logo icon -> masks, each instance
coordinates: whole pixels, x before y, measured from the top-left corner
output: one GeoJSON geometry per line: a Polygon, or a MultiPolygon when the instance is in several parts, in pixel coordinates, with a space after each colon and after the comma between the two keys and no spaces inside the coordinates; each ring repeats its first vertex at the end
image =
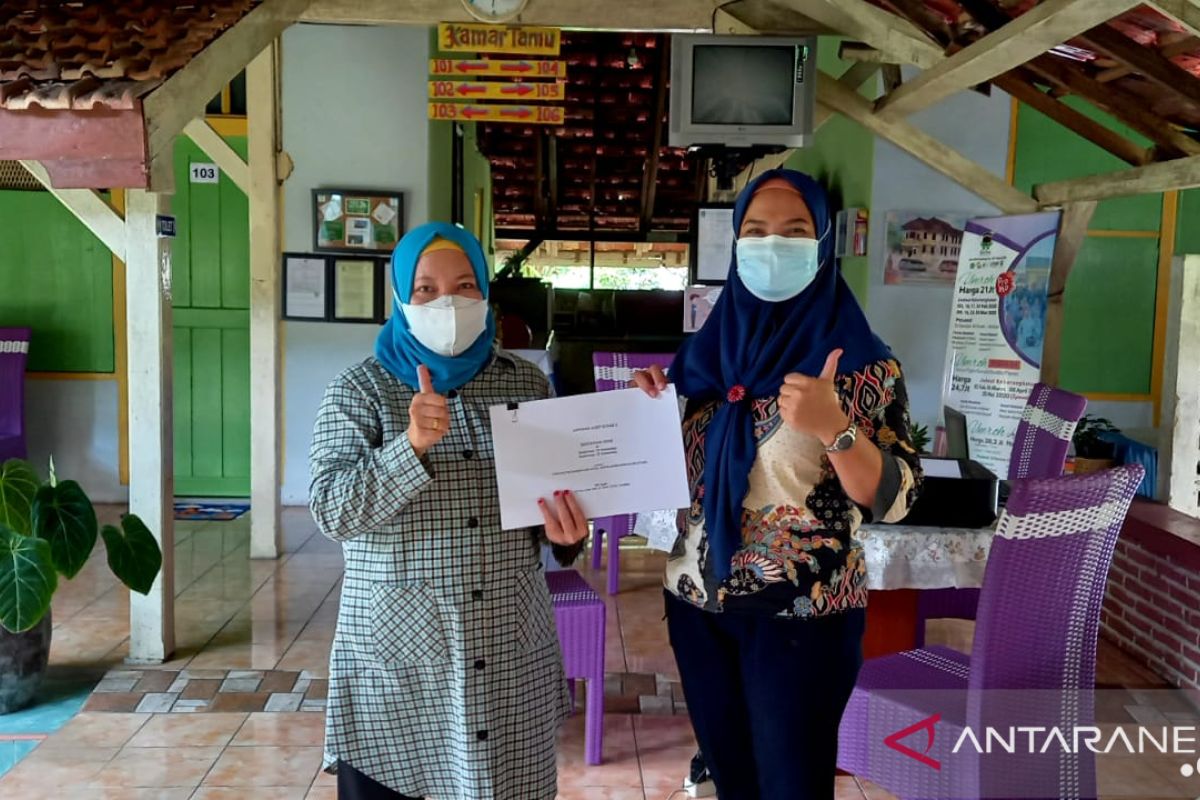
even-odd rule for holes
{"type": "Polygon", "coordinates": [[[884,739],[884,744],[888,747],[927,766],[940,771],[941,767],[940,761],[927,755],[933,747],[937,725],[941,718],[940,712],[935,714],[908,727],[895,732],[884,739]],[[923,752],[919,752],[901,743],[902,740],[923,730],[927,733],[927,741],[923,752]]]}

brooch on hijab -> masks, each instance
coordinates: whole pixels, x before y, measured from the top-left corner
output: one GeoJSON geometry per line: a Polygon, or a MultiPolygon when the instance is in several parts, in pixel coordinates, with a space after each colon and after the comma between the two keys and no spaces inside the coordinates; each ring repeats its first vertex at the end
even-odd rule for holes
{"type": "Polygon", "coordinates": [[[746,396],[746,388],[742,385],[735,385],[727,392],[727,401],[732,404],[738,403],[744,400],[746,396]]]}

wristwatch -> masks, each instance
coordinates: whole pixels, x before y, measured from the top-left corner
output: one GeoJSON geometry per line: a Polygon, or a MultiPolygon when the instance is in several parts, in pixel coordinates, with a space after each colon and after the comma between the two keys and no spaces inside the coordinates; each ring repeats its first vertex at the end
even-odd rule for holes
{"type": "Polygon", "coordinates": [[[857,423],[851,422],[848,428],[847,428],[836,436],[832,444],[825,448],[827,453],[837,453],[844,452],[850,449],[856,441],[858,432],[857,423]]]}

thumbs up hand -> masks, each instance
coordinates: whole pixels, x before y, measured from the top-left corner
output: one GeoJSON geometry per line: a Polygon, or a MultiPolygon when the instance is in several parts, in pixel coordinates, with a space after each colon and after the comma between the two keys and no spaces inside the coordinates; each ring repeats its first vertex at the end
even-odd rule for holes
{"type": "Polygon", "coordinates": [[[412,399],[409,410],[410,423],[407,432],[409,440],[418,456],[422,456],[445,436],[450,426],[450,417],[446,398],[434,391],[431,374],[425,364],[418,367],[419,391],[412,399]]]}
{"type": "Polygon", "coordinates": [[[831,445],[836,437],[849,427],[850,421],[843,409],[835,385],[839,361],[843,353],[840,348],[830,353],[819,376],[812,377],[796,373],[787,375],[779,395],[780,414],[785,423],[793,429],[816,437],[826,446],[831,445]]]}

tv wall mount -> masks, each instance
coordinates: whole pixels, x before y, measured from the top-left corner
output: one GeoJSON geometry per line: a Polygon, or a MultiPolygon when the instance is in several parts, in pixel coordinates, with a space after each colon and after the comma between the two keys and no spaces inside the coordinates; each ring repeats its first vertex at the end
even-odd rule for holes
{"type": "Polygon", "coordinates": [[[718,191],[732,191],[734,179],[758,159],[783,152],[786,148],[780,145],[759,145],[747,147],[729,147],[721,145],[702,145],[688,148],[692,155],[709,160],[709,174],[716,178],[718,191]]]}

